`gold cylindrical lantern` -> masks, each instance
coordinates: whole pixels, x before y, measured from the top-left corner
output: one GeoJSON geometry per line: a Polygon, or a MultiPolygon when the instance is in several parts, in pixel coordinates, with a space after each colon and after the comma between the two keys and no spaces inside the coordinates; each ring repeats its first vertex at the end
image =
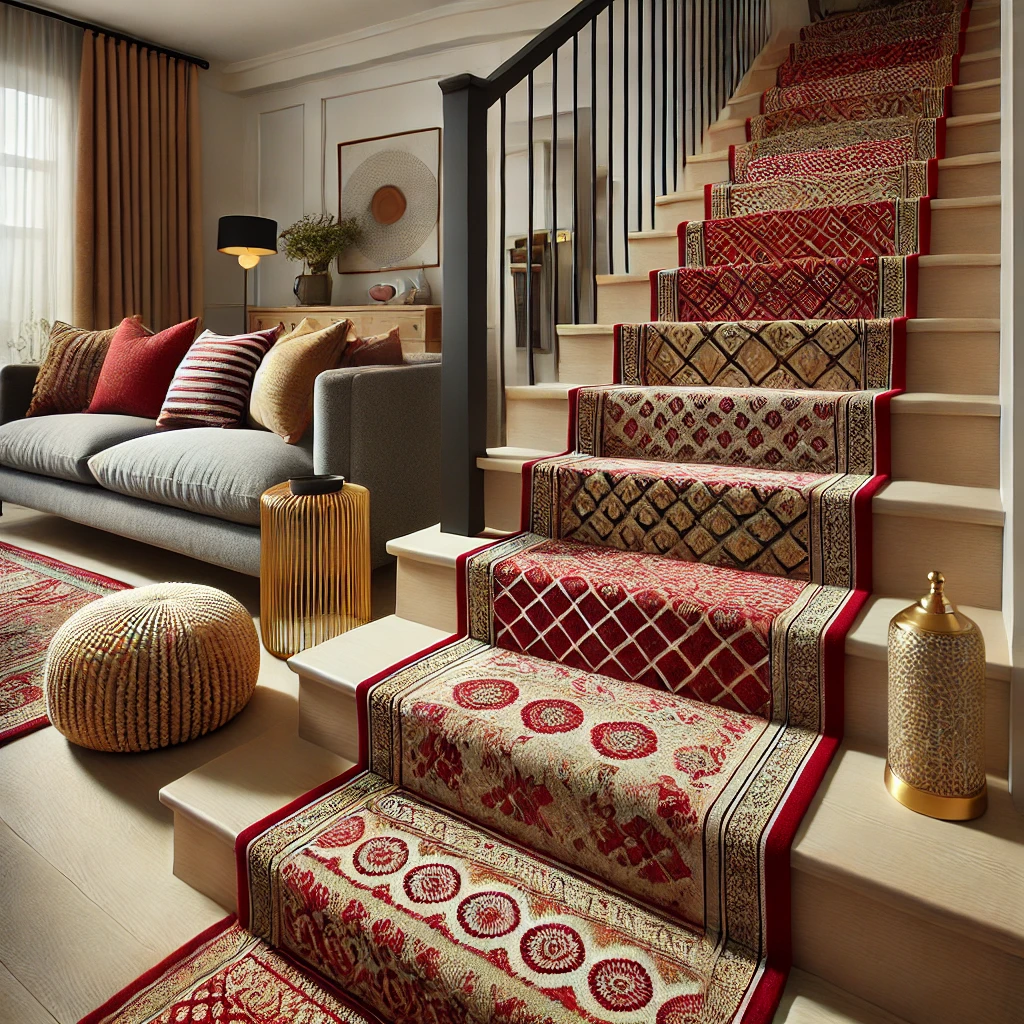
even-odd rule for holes
{"type": "Polygon", "coordinates": [[[265,648],[277,657],[288,657],[371,620],[371,587],[369,493],[366,488],[337,478],[311,477],[279,484],[267,490],[261,497],[261,630],[265,648]]]}
{"type": "Polygon", "coordinates": [[[944,575],[934,571],[927,576],[931,584],[930,593],[895,616],[890,622],[888,638],[888,754],[885,773],[886,786],[893,797],[914,811],[940,819],[965,820],[981,816],[987,804],[984,750],[985,658],[984,641],[976,624],[957,610],[944,595],[944,575]]]}

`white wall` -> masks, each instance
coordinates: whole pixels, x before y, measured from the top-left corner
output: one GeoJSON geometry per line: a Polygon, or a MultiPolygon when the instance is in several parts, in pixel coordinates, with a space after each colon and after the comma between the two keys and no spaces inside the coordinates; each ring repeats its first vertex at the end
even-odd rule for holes
{"type": "MultiPolygon", "coordinates": [[[[337,145],[344,141],[442,125],[442,96],[437,81],[467,71],[484,77],[572,5],[571,0],[473,0],[448,6],[465,12],[459,20],[447,15],[444,7],[410,25],[410,18],[357,39],[336,40],[305,55],[291,53],[221,69],[206,76],[203,99],[204,157],[204,220],[206,235],[206,316],[211,325],[241,324],[241,273],[236,261],[215,251],[216,221],[222,215],[252,213],[277,219],[281,230],[304,213],[338,212],[337,145]],[[397,53],[389,59],[361,60],[365,55],[387,53],[390,41],[397,53]],[[339,62],[334,71],[323,71],[333,53],[339,62]],[[472,36],[453,29],[453,23],[470,27],[472,36]],[[319,69],[314,76],[296,77],[313,67],[319,69]]],[[[292,280],[303,269],[280,255],[263,259],[251,278],[250,303],[265,305],[293,305],[292,280]]],[[[380,275],[340,275],[334,271],[334,304],[367,302],[366,289],[380,275]]],[[[441,300],[441,271],[437,268],[426,271],[435,303],[441,300]]]]}

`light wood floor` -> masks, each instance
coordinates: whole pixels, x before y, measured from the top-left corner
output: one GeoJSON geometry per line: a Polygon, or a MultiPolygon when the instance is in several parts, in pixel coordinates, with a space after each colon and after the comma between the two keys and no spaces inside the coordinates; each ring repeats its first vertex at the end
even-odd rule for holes
{"type": "MultiPolygon", "coordinates": [[[[135,755],[105,755],[72,746],[52,728],[45,728],[0,747],[0,1024],[71,1024],[223,914],[223,909],[172,876],[172,814],[157,801],[159,788],[232,748],[297,717],[297,679],[283,662],[263,652],[259,684],[247,709],[223,729],[200,740],[164,751],[135,755]]],[[[209,584],[236,596],[258,620],[259,580],[52,517],[7,505],[0,520],[0,540],[51,556],[134,585],[179,580],[209,584]]],[[[389,568],[374,574],[374,616],[394,611],[394,572],[389,568]]]]}

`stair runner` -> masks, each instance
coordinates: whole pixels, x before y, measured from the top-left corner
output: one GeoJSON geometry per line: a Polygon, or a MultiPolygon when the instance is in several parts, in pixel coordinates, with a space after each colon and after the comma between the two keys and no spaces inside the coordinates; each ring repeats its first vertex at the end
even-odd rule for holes
{"type": "Polygon", "coordinates": [[[842,735],[844,637],[870,589],[871,499],[889,472],[889,399],[904,386],[904,319],[915,314],[917,254],[927,248],[927,210],[934,180],[919,138],[936,139],[937,96],[953,83],[965,9],[960,3],[916,0],[811,25],[789,59],[742,160],[747,170],[774,159],[762,182],[711,186],[709,220],[680,226],[681,267],[651,274],[652,322],[617,326],[615,384],[571,392],[568,452],[524,467],[523,532],[465,555],[459,562],[460,634],[359,686],[361,764],[238,837],[239,917],[213,929],[88,1018],[90,1022],[209,1019],[395,1022],[399,1024],[712,1024],[771,1020],[789,967],[789,844],[842,735]],[[912,143],[879,174],[873,149],[903,139],[912,143]],[[849,152],[840,172],[806,157],[849,152]]]}

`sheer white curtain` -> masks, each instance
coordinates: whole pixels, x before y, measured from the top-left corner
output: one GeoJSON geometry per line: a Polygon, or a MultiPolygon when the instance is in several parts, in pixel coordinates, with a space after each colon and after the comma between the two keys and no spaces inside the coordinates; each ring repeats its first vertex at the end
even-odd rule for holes
{"type": "Polygon", "coordinates": [[[0,3],[0,259],[0,363],[34,361],[43,355],[50,323],[56,319],[70,320],[72,307],[75,156],[75,135],[82,30],[55,20],[0,3]]]}

